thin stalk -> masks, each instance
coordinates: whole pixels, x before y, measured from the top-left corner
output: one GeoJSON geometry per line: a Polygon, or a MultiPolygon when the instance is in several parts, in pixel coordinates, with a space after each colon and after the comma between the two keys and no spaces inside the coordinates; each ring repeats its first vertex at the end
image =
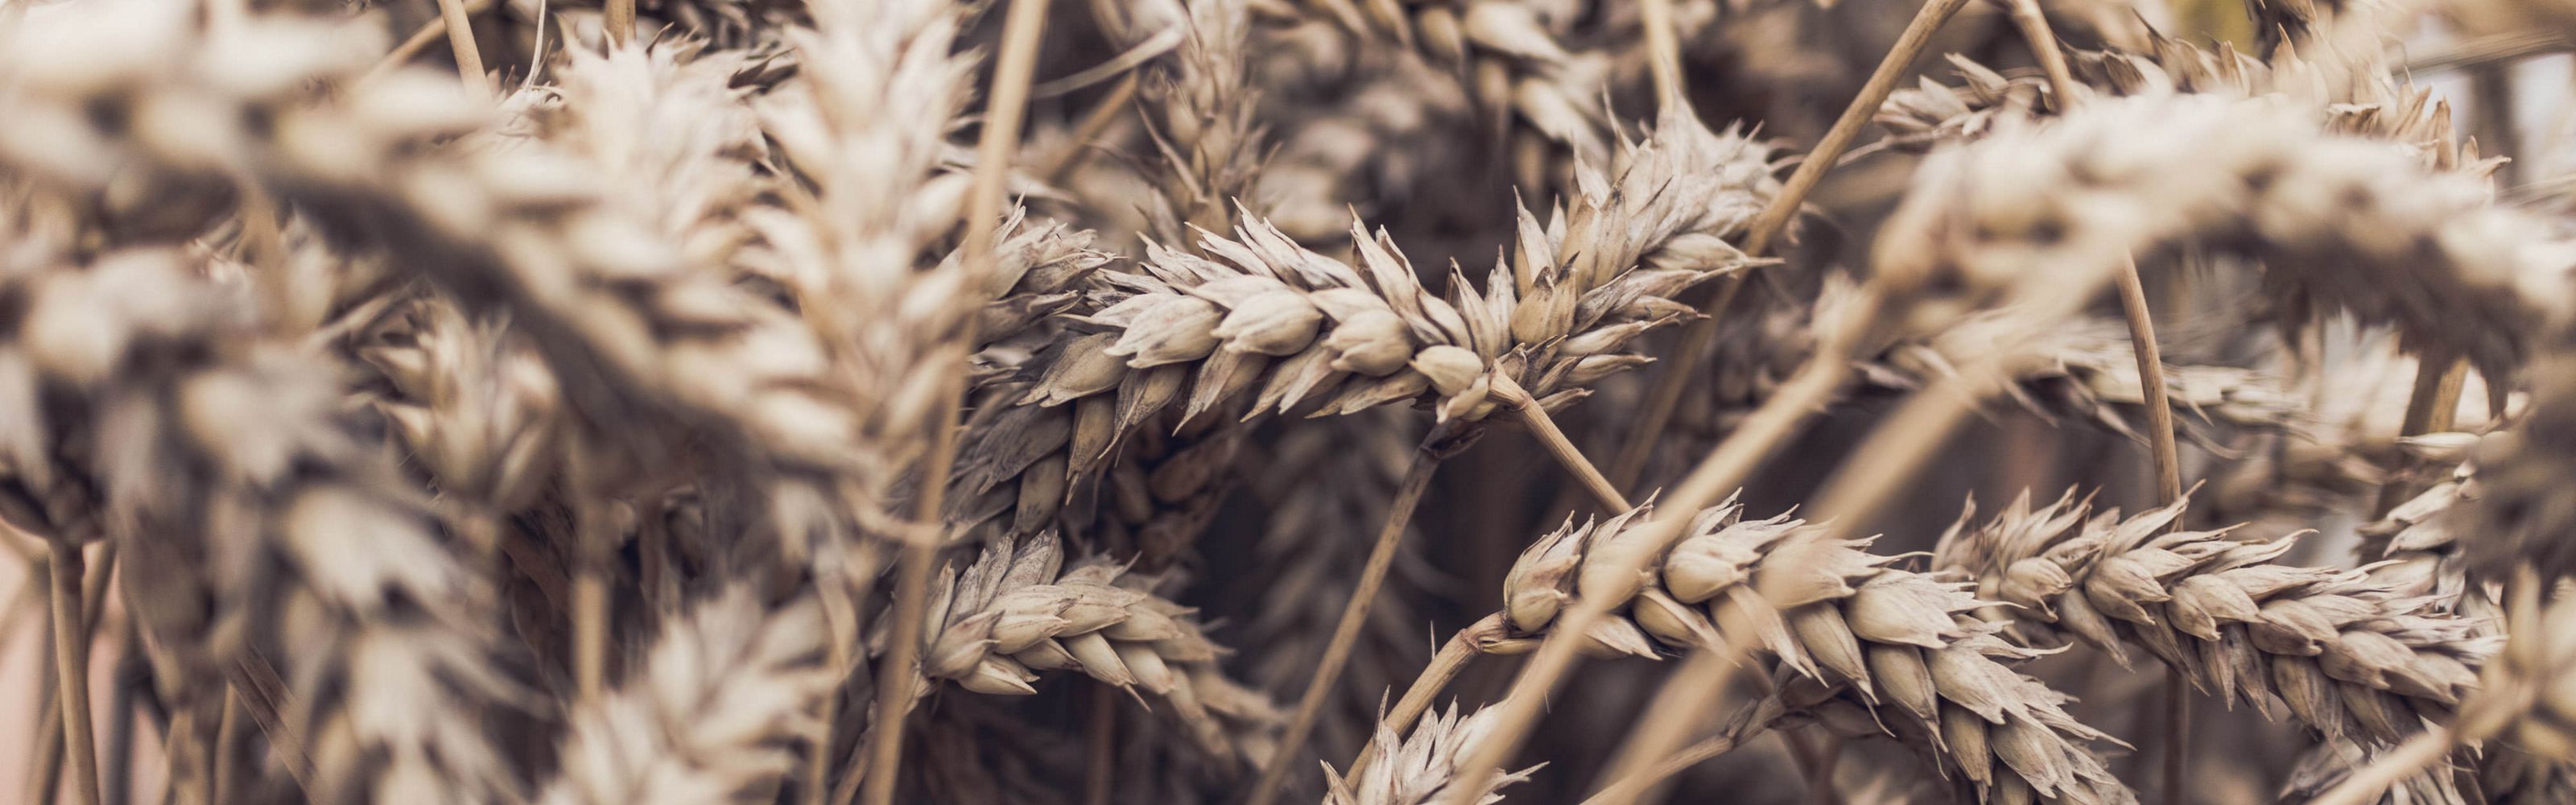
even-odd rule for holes
{"type": "MultiPolygon", "coordinates": [[[[1926,47],[1933,35],[1964,6],[1968,0],[1927,0],[1861,90],[1782,187],[1781,191],[1748,227],[1743,252],[1752,257],[1764,256],[1827,172],[1842,157],[1926,47]]],[[[1663,363],[1667,367],[1650,392],[1640,416],[1635,419],[1609,476],[1619,488],[1633,488],[1651,454],[1652,448],[1676,410],[1692,373],[1705,361],[1723,321],[1717,318],[1734,300],[1746,279],[1741,274],[1725,278],[1701,310],[1706,317],[1693,322],[1677,341],[1675,354],[1663,363]]]]}
{"type": "Polygon", "coordinates": [[[286,684],[269,659],[254,649],[233,665],[232,688],[239,693],[238,704],[243,715],[261,730],[270,750],[298,786],[301,793],[309,800],[317,789],[313,778],[315,765],[306,747],[308,743],[298,723],[287,717],[295,711],[286,684]]]}
{"type": "MultiPolygon", "coordinates": [[[[2472,68],[2489,65],[2507,64],[2524,58],[2576,50],[2576,44],[2560,33],[2548,31],[2522,31],[2496,34],[2454,43],[2422,52],[2406,63],[2401,74],[2419,75],[2461,68],[2472,68]]],[[[2515,153],[2508,150],[2494,153],[2515,153]]]]}
{"type": "Polygon", "coordinates": [[[2128,261],[2115,276],[2119,298],[2132,340],[2134,358],[2142,381],[2143,397],[2149,426],[2148,433],[2160,504],[2170,504],[2180,499],[2183,493],[2169,394],[2159,346],[2146,299],[2133,261],[2128,261]]]}
{"type": "MultiPolygon", "coordinates": [[[[361,84],[370,81],[402,66],[444,36],[447,29],[447,19],[443,16],[427,21],[411,35],[393,48],[359,80],[361,84]]],[[[465,11],[467,15],[477,14],[489,8],[494,0],[466,0],[465,11]]]]}
{"type": "Polygon", "coordinates": [[[63,739],[76,802],[82,805],[99,805],[101,798],[98,763],[88,688],[89,633],[83,611],[84,560],[81,544],[66,536],[53,536],[48,539],[51,563],[48,579],[52,615],[57,691],[63,739]]]}
{"type": "MultiPolygon", "coordinates": [[[[1848,374],[1853,351],[1884,303],[1876,288],[1866,289],[1845,325],[1822,340],[1808,361],[1684,480],[1641,527],[1640,537],[1602,552],[1583,576],[1598,583],[1578,583],[1578,589],[1612,589],[1640,572],[1671,543],[1681,537],[1696,513],[1743,483],[1753,470],[1802,429],[1814,411],[1826,403],[1848,374]]],[[[1574,663],[1578,646],[1617,602],[1603,595],[1581,595],[1561,616],[1502,702],[1493,730],[1463,765],[1452,802],[1477,789],[1510,758],[1533,723],[1544,700],[1574,663]]]]}
{"type": "Polygon", "coordinates": [[[1085,805],[1110,805],[1114,792],[1114,773],[1116,754],[1115,736],[1119,699],[1119,689],[1103,684],[1092,685],[1091,708],[1088,742],[1089,763],[1086,778],[1085,805]]]}
{"type": "MultiPolygon", "coordinates": [[[[1438,651],[1405,691],[1392,710],[1382,716],[1381,721],[1387,729],[1398,735],[1405,733],[1431,705],[1436,696],[1445,689],[1477,655],[1476,644],[1478,634],[1497,634],[1504,631],[1503,615],[1496,612],[1454,634],[1438,651]]],[[[1358,755],[1348,766],[1344,776],[1344,784],[1354,786],[1371,760],[1373,737],[1361,747],[1358,755]]]]}
{"type": "Polygon", "coordinates": [[[1542,406],[1514,381],[1503,374],[1492,374],[1492,394],[1500,400],[1502,407],[1509,409],[1560,465],[1573,474],[1585,489],[1607,513],[1625,512],[1634,507],[1613,483],[1572,443],[1542,406]]]}
{"type": "Polygon", "coordinates": [[[240,747],[245,730],[245,715],[242,697],[237,690],[226,689],[216,727],[212,783],[213,803],[237,802],[239,785],[240,747]]]}
{"type": "Polygon", "coordinates": [[[1621,777],[1617,783],[1582,801],[1581,805],[1612,805],[1634,801],[1664,780],[1702,762],[1730,752],[1745,742],[1763,733],[1764,726],[1750,719],[1756,708],[1750,706],[1740,709],[1732,721],[1734,725],[1632,774],[1621,777]]]}
{"type": "MultiPolygon", "coordinates": [[[[898,564],[895,608],[887,658],[879,669],[876,720],[869,737],[868,765],[861,779],[863,800],[871,805],[885,805],[892,802],[895,773],[900,761],[903,726],[914,698],[924,681],[916,667],[928,582],[936,565],[937,547],[927,539],[916,537],[904,544],[898,564]]],[[[937,488],[940,484],[928,483],[925,488],[937,488]]]]}
{"type": "MultiPolygon", "coordinates": [[[[2465,361],[2445,356],[2425,355],[2420,358],[2406,410],[2401,421],[2399,437],[2420,435],[2448,430],[2454,426],[2460,396],[2463,392],[2468,365],[2465,361]]],[[[2373,511],[2375,517],[2383,516],[2405,500],[2414,490],[2403,472],[2392,474],[2379,491],[2373,511]]]]}
{"type": "MultiPolygon", "coordinates": [[[[1006,17],[968,201],[960,266],[968,274],[960,287],[976,288],[994,260],[993,235],[1000,222],[1010,167],[1021,140],[1021,129],[1049,4],[1048,0],[1014,0],[1006,17]]],[[[935,538],[907,540],[901,557],[890,647],[880,673],[878,740],[873,745],[863,785],[863,801],[869,805],[887,805],[894,799],[894,771],[900,762],[904,719],[915,683],[927,586],[938,548],[935,538]]],[[[968,315],[953,359],[955,371],[942,378],[932,426],[934,437],[921,477],[925,479],[914,516],[919,523],[939,523],[948,479],[955,460],[969,357],[964,345],[973,343],[974,318],[968,315]]]]}
{"type": "Polygon", "coordinates": [[[1680,50],[1672,0],[1642,0],[1641,5],[1652,80],[1657,94],[1659,111],[1666,112],[1687,108],[1687,89],[1682,72],[1680,50]]]}
{"type": "Polygon", "coordinates": [[[112,676],[111,699],[107,710],[110,730],[104,762],[104,787],[101,798],[104,805],[129,805],[132,801],[132,771],[136,732],[137,688],[151,684],[150,670],[144,666],[138,628],[129,617],[121,623],[116,644],[119,648],[119,658],[112,676]]]}
{"type": "Polygon", "coordinates": [[[1655,793],[1650,781],[1639,781],[1640,776],[1650,776],[1669,748],[1682,742],[1700,723],[1696,717],[1663,716],[1667,713],[1693,715],[1710,711],[1725,688],[1724,675],[1741,663],[1747,649],[1730,643],[1720,646],[1705,646],[1695,649],[1656,694],[1646,720],[1631,733],[1604,773],[1602,790],[1586,802],[1608,805],[1629,805],[1655,793]]]}
{"type": "Polygon", "coordinates": [[[624,46],[631,39],[637,16],[635,0],[606,0],[605,9],[605,27],[612,43],[618,46],[624,46]]]}
{"type": "Polygon", "coordinates": [[[1290,768],[1304,759],[1304,746],[1352,654],[1365,621],[1390,570],[1409,523],[1440,464],[1442,455],[1434,443],[1447,435],[1437,430],[1414,452],[1361,574],[1293,717],[1248,800],[1248,805],[1274,805],[1290,768]]]}
{"type": "MultiPolygon", "coordinates": [[[[60,685],[55,681],[59,674],[58,665],[48,662],[42,664],[40,670],[41,685],[35,696],[39,716],[33,723],[34,731],[30,738],[32,756],[28,769],[26,801],[33,803],[54,803],[58,795],[63,746],[60,710],[60,685]]],[[[28,584],[40,585],[44,592],[39,600],[48,602],[40,624],[44,644],[50,652],[56,630],[50,602],[52,563],[40,555],[29,567],[28,584]]]]}
{"type": "MultiPolygon", "coordinates": [[[[2515,111],[2516,101],[2510,63],[2497,62],[2479,65],[2468,70],[2473,100],[2471,126],[2483,153],[2517,156],[2525,153],[2515,111]]],[[[2514,187],[2523,171],[2517,163],[2509,161],[2496,167],[2494,179],[2501,187],[2514,187]]]]}
{"type": "MultiPolygon", "coordinates": [[[[2183,491],[2170,402],[2157,338],[2134,260],[2127,260],[2115,276],[2120,302],[2130,331],[2134,356],[2140,374],[2148,422],[2148,434],[2160,505],[2169,505],[2181,499],[2183,491]]],[[[2162,687],[2163,801],[2168,805],[2182,804],[2189,765],[2188,741],[2192,696],[2181,671],[2167,667],[2162,687]]]]}
{"type": "Polygon", "coordinates": [[[164,733],[163,747],[165,764],[165,800],[176,805],[210,805],[215,801],[212,787],[213,773],[208,761],[213,751],[211,735],[203,732],[198,723],[197,707],[177,706],[171,709],[164,733]]]}
{"type": "Polygon", "coordinates": [[[2161,800],[2168,805],[2180,805],[2188,801],[2186,786],[2189,763],[2189,735],[2192,718],[2190,691],[2183,672],[2175,668],[2167,667],[2161,693],[2162,705],[2163,756],[2161,800]]]}
{"type": "Polygon", "coordinates": [[[1129,107],[1138,92],[1140,78],[1131,71],[1121,79],[1077,125],[1074,131],[1058,153],[1050,157],[1038,174],[1041,182],[1048,185],[1056,184],[1078,167],[1093,150],[1091,143],[1107,130],[1129,107]]]}
{"type": "Polygon", "coordinates": [[[572,584],[574,660],[577,696],[584,702],[598,702],[605,694],[606,659],[610,625],[607,572],[610,534],[605,526],[606,506],[601,501],[583,505],[577,532],[577,566],[572,584]]]}
{"type": "Polygon", "coordinates": [[[1845,745],[1844,740],[1836,739],[1817,752],[1807,783],[1809,788],[1808,801],[1814,805],[1835,805],[1841,801],[1834,784],[1833,773],[1845,745]]]}
{"type": "Polygon", "coordinates": [[[2063,113],[2077,102],[2076,85],[2066,58],[2037,0],[2011,0],[2010,17],[2041,65],[2051,87],[2056,111],[2063,113]]]}
{"type": "MultiPolygon", "coordinates": [[[[465,0],[438,0],[442,19],[461,77],[470,90],[478,95],[489,95],[490,89],[485,80],[484,66],[473,34],[465,0]]],[[[612,6],[618,0],[611,0],[612,6]]]]}

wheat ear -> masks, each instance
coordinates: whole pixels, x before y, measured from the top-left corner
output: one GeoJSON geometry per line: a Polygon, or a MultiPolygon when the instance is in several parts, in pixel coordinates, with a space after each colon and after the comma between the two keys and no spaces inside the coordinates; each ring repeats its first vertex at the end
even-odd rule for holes
{"type": "Polygon", "coordinates": [[[768,801],[771,786],[788,775],[795,763],[794,745],[817,739],[825,726],[812,712],[836,685],[838,673],[825,662],[828,628],[820,606],[810,595],[767,606],[748,590],[734,589],[716,595],[671,618],[631,678],[607,696],[584,703],[570,714],[570,726],[557,749],[562,769],[535,799],[542,805],[605,805],[612,803],[692,803],[768,801]]]}
{"type": "Polygon", "coordinates": [[[1352,769],[1354,780],[1345,784],[1328,763],[1324,770],[1329,783],[1324,805],[1429,805],[1454,795],[1473,805],[1492,805],[1504,799],[1498,789],[1527,779],[1534,768],[1488,778],[1482,791],[1453,792],[1455,764],[1465,759],[1466,749],[1482,737],[1493,721],[1483,710],[1462,716],[1453,703],[1450,708],[1414,725],[1410,734],[1399,740],[1395,730],[1382,724],[1370,748],[1370,764],[1352,769]]]}
{"type": "Polygon", "coordinates": [[[2063,630],[2127,663],[2126,646],[2138,646],[2216,696],[2244,702],[2270,717],[2292,716],[2332,738],[2395,741],[2418,731],[2419,719],[2448,720],[2492,647],[2475,637],[2473,621],[2432,609],[2424,599],[2403,597],[2358,571],[2288,567],[2274,562],[2292,542],[2242,543],[2219,531],[2165,531],[2184,511],[2181,503],[2122,519],[2116,511],[2097,514],[2070,496],[2034,509],[2026,497],[1979,524],[1965,518],[1943,538],[1934,562],[1977,578],[1985,595],[2022,608],[2017,618],[2063,630]]]}
{"type": "Polygon", "coordinates": [[[1593,654],[1654,656],[1658,646],[1705,650],[1731,646],[1777,657],[1784,713],[1858,706],[1864,723],[1909,724],[1931,739],[1941,764],[1961,771],[1982,797],[2007,802],[2036,795],[2055,802],[2128,802],[2134,799],[2082,742],[2104,738],[2060,709],[2065,697],[1995,661],[2031,657],[1993,635],[2001,627],[1968,614],[1982,604],[1958,585],[1888,566],[1891,560],[1865,552],[1870,541],[1837,539],[1828,528],[1783,516],[1747,522],[1731,504],[1701,512],[1680,541],[1660,550],[1646,543],[1651,509],[1642,508],[1596,524],[1566,527],[1533,543],[1504,582],[1508,629],[1487,638],[1483,651],[1527,652],[1577,599],[1611,600],[1625,612],[1594,627],[1577,643],[1593,654]],[[1628,580],[1596,566],[1633,550],[1656,552],[1647,572],[1628,580]]]}

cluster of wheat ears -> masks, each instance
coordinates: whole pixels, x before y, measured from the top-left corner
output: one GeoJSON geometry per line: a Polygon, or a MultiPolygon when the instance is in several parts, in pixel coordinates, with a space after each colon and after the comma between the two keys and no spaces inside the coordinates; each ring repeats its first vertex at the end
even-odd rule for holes
{"type": "Polygon", "coordinates": [[[1492,802],[2576,803],[2576,170],[2576,138],[2516,110],[2566,102],[2576,2],[2527,0],[1097,0],[0,0],[0,542],[21,560],[0,629],[0,797],[33,804],[1042,803],[1485,805],[1492,802]]]}

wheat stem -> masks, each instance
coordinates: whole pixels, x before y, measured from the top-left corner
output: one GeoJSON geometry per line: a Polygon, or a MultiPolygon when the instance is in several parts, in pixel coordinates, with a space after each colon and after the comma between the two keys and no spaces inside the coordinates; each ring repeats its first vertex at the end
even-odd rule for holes
{"type": "Polygon", "coordinates": [[[607,571],[612,549],[608,543],[611,537],[605,518],[608,514],[606,500],[594,498],[576,506],[575,576],[572,583],[574,662],[577,695],[583,703],[595,702],[606,693],[606,662],[610,625],[607,571]]]}
{"type": "MultiPolygon", "coordinates": [[[[1858,93],[1757,218],[1748,227],[1742,251],[1750,257],[1764,257],[1825,174],[1850,147],[1937,31],[1966,4],[1966,0],[1927,0],[1858,93]]],[[[1676,350],[1647,396],[1645,406],[1630,423],[1631,428],[1609,476],[1618,487],[1629,488],[1637,482],[1657,440],[1677,409],[1692,374],[1705,362],[1723,322],[1719,317],[1734,300],[1746,279],[1740,274],[1726,277],[1701,309],[1705,317],[1693,322],[1676,343],[1676,350]]]]}
{"type": "Polygon", "coordinates": [[[2062,114],[2077,101],[2076,86],[2064,54],[2037,0],[2011,0],[2010,17],[2041,65],[2054,95],[2054,108],[2062,114]]]}
{"type": "Polygon", "coordinates": [[[1140,79],[1136,73],[1130,72],[1120,80],[1078,124],[1058,153],[1050,157],[1037,174],[1041,182],[1050,185],[1057,184],[1078,167],[1094,149],[1093,142],[1127,111],[1138,91],[1140,79]]]}
{"type": "Polygon", "coordinates": [[[1816,805],[1836,805],[1841,801],[1833,780],[1833,772],[1841,756],[1845,743],[1842,739],[1836,739],[1814,754],[1808,778],[1809,792],[1808,801],[1816,805]]]}
{"type": "Polygon", "coordinates": [[[1274,805],[1292,765],[1305,756],[1302,749],[1349,660],[1366,619],[1391,568],[1403,536],[1442,460],[1438,443],[1448,438],[1447,428],[1434,429],[1411,458],[1358,580],[1294,715],[1247,802],[1251,805],[1274,805]]]}
{"type": "Polygon", "coordinates": [[[132,801],[132,774],[135,744],[138,687],[151,684],[150,670],[144,665],[139,630],[132,618],[122,620],[118,630],[121,637],[114,642],[119,648],[119,659],[112,674],[111,700],[107,709],[110,732],[106,742],[107,749],[103,764],[102,805],[129,805],[132,801]]]}
{"type": "Polygon", "coordinates": [[[48,579],[60,720],[60,730],[66,750],[75,801],[83,805],[100,805],[100,793],[97,759],[88,689],[89,634],[83,610],[84,562],[81,545],[65,536],[50,536],[48,541],[51,563],[48,579]]]}
{"type": "Polygon", "coordinates": [[[1092,688],[1090,721],[1088,733],[1088,766],[1085,779],[1086,783],[1085,805],[1110,805],[1114,795],[1114,775],[1116,755],[1115,735],[1120,693],[1118,689],[1106,684],[1093,684],[1092,688]]]}
{"type": "MultiPolygon", "coordinates": [[[[373,80],[402,66],[444,36],[447,29],[447,20],[443,15],[425,22],[403,41],[394,47],[357,81],[362,84],[373,80]]],[[[478,14],[489,8],[494,0],[467,0],[464,5],[466,15],[478,14]]]]}
{"type": "Polygon", "coordinates": [[[210,756],[211,776],[209,784],[210,803],[223,803],[236,801],[235,794],[239,782],[236,768],[240,762],[239,749],[245,726],[243,722],[245,714],[240,693],[227,685],[214,733],[214,743],[210,756]]]}
{"type": "Polygon", "coordinates": [[[2423,75],[2454,69],[2509,63],[2528,57],[2566,52],[2576,47],[2563,33],[2549,31],[2515,31],[2459,41],[2419,53],[2406,63],[2399,74],[2423,75]]]}
{"type": "Polygon", "coordinates": [[[1556,462],[1573,475],[1604,511],[1614,513],[1635,508],[1620,491],[1581,451],[1556,424],[1543,406],[1507,375],[1499,372],[1491,374],[1492,392],[1504,407],[1509,408],[1556,462]]]}
{"type": "Polygon", "coordinates": [[[461,77],[471,92],[481,95],[489,95],[490,89],[485,80],[484,67],[471,27],[469,12],[465,6],[465,0],[438,0],[441,16],[461,77]]]}
{"type": "MultiPolygon", "coordinates": [[[[2398,435],[2404,437],[2449,430],[2454,426],[2459,399],[2464,390],[2466,374],[2469,367],[2466,361],[2451,357],[2428,354],[2419,358],[2414,381],[2398,435]]],[[[2412,494],[2412,486],[2403,473],[2392,473],[2378,492],[2373,511],[2374,517],[2383,517],[2412,494]]]]}
{"type": "Polygon", "coordinates": [[[1672,0],[1642,0],[1641,5],[1652,80],[1657,94],[1659,111],[1666,112],[1687,108],[1687,87],[1682,70],[1680,49],[1672,0]]]}
{"type": "Polygon", "coordinates": [[[1719,646],[1704,646],[1693,650],[1685,662],[1658,691],[1648,712],[1648,719],[1631,732],[1609,766],[1604,778],[1607,784],[1587,802],[1603,805],[1629,805],[1653,795],[1652,781],[1659,779],[1665,748],[1679,744],[1698,723],[1696,718],[1664,717],[1664,713],[1704,713],[1714,706],[1724,688],[1723,675],[1737,666],[1752,648],[1729,642],[1719,646]]]}
{"type": "MultiPolygon", "coordinates": [[[[876,719],[872,732],[868,764],[862,775],[862,801],[871,805],[886,805],[892,801],[895,775],[900,762],[903,725],[921,682],[916,666],[928,585],[937,560],[937,545],[929,539],[916,537],[904,544],[900,557],[890,643],[886,661],[879,668],[876,719]]],[[[924,492],[937,488],[940,484],[926,484],[924,492]]]]}
{"type": "MultiPolygon", "coordinates": [[[[2149,427],[2148,434],[2160,505],[2170,505],[2181,499],[2183,492],[2171,410],[2158,341],[2134,259],[2124,259],[2122,269],[2115,274],[2118,295],[2128,327],[2141,382],[2149,427]]],[[[2191,697],[2182,671],[2168,668],[2161,688],[2163,724],[2163,795],[2167,805],[2181,805],[2189,762],[2188,749],[2191,697]]],[[[2061,91],[2061,97],[2073,99],[2061,91]]]]}
{"type": "Polygon", "coordinates": [[[612,44],[619,46],[627,45],[632,36],[637,17],[636,0],[606,0],[604,26],[612,44]]]}
{"type": "MultiPolygon", "coordinates": [[[[1625,579],[1639,572],[1672,541],[1682,537],[1695,513],[1718,501],[1726,492],[1740,487],[1754,468],[1785,444],[1831,396],[1849,371],[1852,353],[1883,302],[1874,288],[1853,302],[1853,315],[1820,342],[1816,354],[1686,477],[1643,528],[1646,535],[1626,547],[1627,552],[1606,556],[1598,571],[1607,579],[1625,579]]],[[[1492,732],[1463,767],[1459,791],[1473,791],[1506,762],[1535,720],[1542,703],[1576,659],[1576,650],[1615,603],[1610,596],[1582,595],[1563,613],[1499,706],[1502,712],[1492,732]]]]}
{"type": "MultiPolygon", "coordinates": [[[[999,226],[1012,159],[1017,149],[1049,0],[1015,0],[1006,16],[1000,53],[993,74],[968,204],[960,265],[967,275],[960,287],[977,289],[994,258],[993,232],[999,226]]],[[[877,734],[862,785],[865,805],[891,804],[901,755],[904,718],[919,672],[916,668],[927,588],[938,547],[934,539],[915,539],[904,544],[896,596],[894,632],[885,664],[880,666],[877,734]]],[[[949,362],[956,370],[941,377],[938,400],[930,409],[938,419],[930,423],[934,436],[921,476],[924,480],[914,519],[923,523],[940,522],[948,479],[955,462],[969,355],[965,345],[974,343],[973,318],[969,316],[957,348],[932,360],[949,362]]]]}
{"type": "MultiPolygon", "coordinates": [[[[1475,637],[1480,633],[1497,633],[1504,629],[1504,615],[1496,612],[1455,633],[1438,651],[1409,685],[1392,710],[1382,716],[1381,721],[1395,734],[1404,734],[1428,710],[1434,700],[1464,669],[1477,654],[1475,637]]],[[[1344,775],[1345,785],[1355,785],[1371,761],[1374,738],[1366,741],[1344,775]]]]}
{"type": "Polygon", "coordinates": [[[2458,742],[2456,731],[2447,726],[2420,733],[2365,767],[2353,773],[2341,783],[2312,801],[2309,805],[2360,805],[2373,801],[2390,786],[2427,768],[2448,754],[2458,742]]]}
{"type": "Polygon", "coordinates": [[[1732,751],[1744,742],[1760,735],[1766,727],[1750,718],[1757,708],[1748,706],[1739,709],[1730,720],[1732,725],[1647,767],[1621,777],[1618,782],[1582,801],[1581,805],[1617,805],[1635,801],[1649,792],[1650,787],[1697,764],[1732,751]]]}
{"type": "MultiPolygon", "coordinates": [[[[56,663],[44,662],[40,671],[41,685],[36,694],[36,705],[41,715],[31,723],[33,728],[29,743],[32,747],[27,784],[26,802],[53,803],[58,799],[63,746],[61,721],[59,671],[56,663]]],[[[28,585],[43,585],[37,599],[47,604],[41,615],[40,630],[44,645],[50,653],[56,630],[51,603],[51,562],[41,557],[29,564],[28,585]]]]}

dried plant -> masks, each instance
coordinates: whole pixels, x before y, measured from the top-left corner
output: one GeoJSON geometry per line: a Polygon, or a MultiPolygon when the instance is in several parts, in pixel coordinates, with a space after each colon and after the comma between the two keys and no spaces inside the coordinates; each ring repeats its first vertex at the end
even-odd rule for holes
{"type": "Polygon", "coordinates": [[[1052,803],[1165,805],[2041,801],[2564,802],[2576,793],[2565,666],[2576,387],[2576,249],[2561,133],[2533,130],[2568,85],[2519,61],[2564,49],[2565,1],[1649,0],[1099,0],[1071,9],[1033,0],[386,0],[364,4],[0,0],[0,542],[23,572],[0,624],[27,667],[1,784],[28,803],[1052,803]]]}

